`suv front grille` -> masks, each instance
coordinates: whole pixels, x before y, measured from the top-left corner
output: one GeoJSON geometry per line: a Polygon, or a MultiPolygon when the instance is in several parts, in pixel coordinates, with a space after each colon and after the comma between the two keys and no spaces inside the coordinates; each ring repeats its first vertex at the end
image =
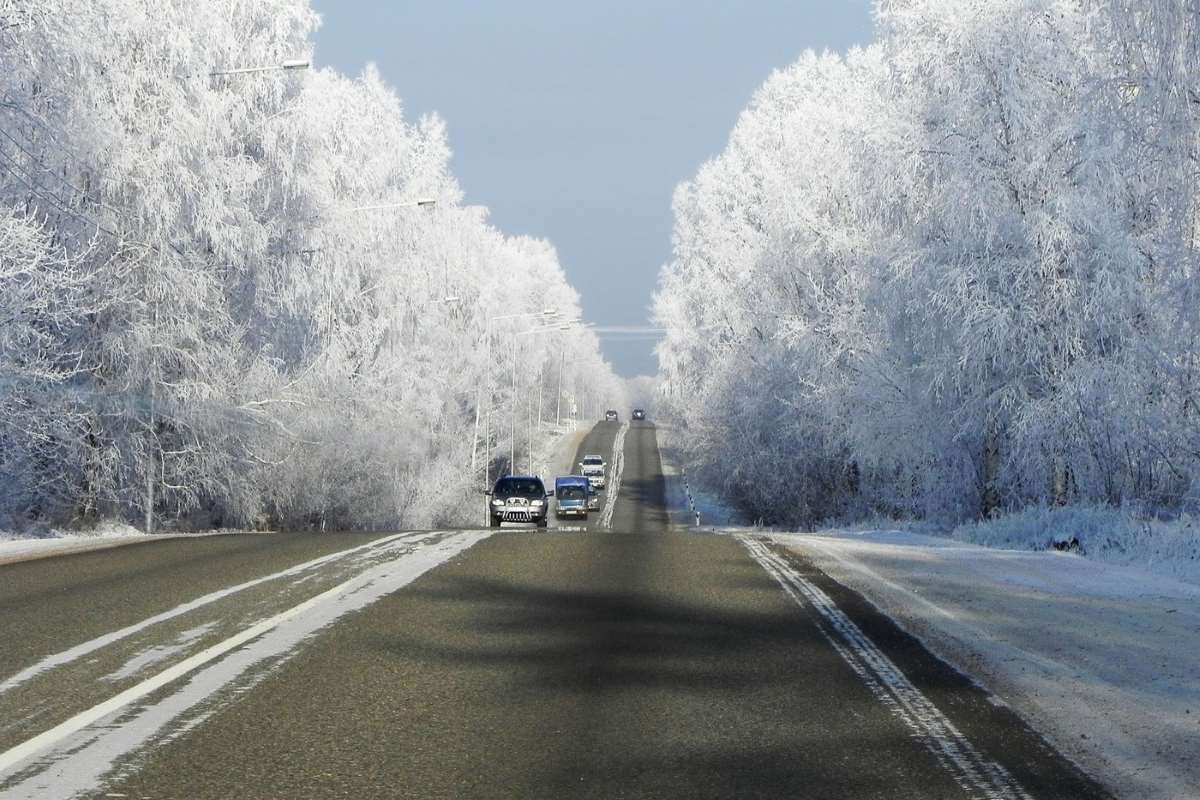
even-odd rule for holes
{"type": "Polygon", "coordinates": [[[504,511],[504,521],[513,522],[531,522],[531,516],[528,511],[504,511]]]}

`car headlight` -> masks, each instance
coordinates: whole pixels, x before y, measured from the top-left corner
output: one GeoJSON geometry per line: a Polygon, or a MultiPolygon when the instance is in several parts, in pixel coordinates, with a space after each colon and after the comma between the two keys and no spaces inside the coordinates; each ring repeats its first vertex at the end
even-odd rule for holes
{"type": "Polygon", "coordinates": [[[492,501],[492,505],[495,506],[502,506],[504,505],[504,501],[500,499],[493,499],[492,501]]]}
{"type": "Polygon", "coordinates": [[[538,500],[534,500],[530,502],[531,507],[539,508],[544,506],[544,501],[538,500]]]}

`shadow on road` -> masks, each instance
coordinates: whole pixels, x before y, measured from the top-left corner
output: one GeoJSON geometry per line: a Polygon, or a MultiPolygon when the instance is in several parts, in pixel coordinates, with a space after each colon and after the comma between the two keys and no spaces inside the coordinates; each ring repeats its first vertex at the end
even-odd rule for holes
{"type": "Polygon", "coordinates": [[[776,797],[799,792],[806,797],[962,797],[961,793],[886,708],[875,701],[811,622],[734,542],[714,536],[660,533],[615,535],[591,534],[572,540],[528,535],[523,542],[504,537],[505,552],[527,551],[516,571],[487,560],[489,544],[499,550],[500,540],[487,541],[473,552],[480,570],[450,569],[431,574],[409,591],[409,600],[442,614],[436,629],[393,630],[368,642],[375,655],[429,676],[453,676],[454,683],[488,686],[475,707],[468,699],[462,712],[483,730],[507,723],[489,716],[504,708],[509,724],[533,727],[544,733],[531,786],[522,787],[521,796],[604,796],[643,797],[776,797]],[[894,784],[897,769],[929,772],[919,784],[901,789],[894,784]],[[846,769],[846,759],[865,748],[874,754],[869,769],[846,769]],[[543,541],[558,547],[553,563],[542,555],[543,541]]]}

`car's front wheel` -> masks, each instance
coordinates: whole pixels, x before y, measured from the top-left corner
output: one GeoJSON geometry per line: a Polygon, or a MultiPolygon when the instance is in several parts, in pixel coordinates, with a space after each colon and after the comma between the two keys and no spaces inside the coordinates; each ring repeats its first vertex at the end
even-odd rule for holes
{"type": "Polygon", "coordinates": [[[546,528],[548,525],[548,520],[545,516],[537,520],[537,527],[542,528],[546,528]]]}
{"type": "Polygon", "coordinates": [[[499,517],[492,516],[490,519],[490,528],[497,528],[501,527],[501,521],[499,517]]]}

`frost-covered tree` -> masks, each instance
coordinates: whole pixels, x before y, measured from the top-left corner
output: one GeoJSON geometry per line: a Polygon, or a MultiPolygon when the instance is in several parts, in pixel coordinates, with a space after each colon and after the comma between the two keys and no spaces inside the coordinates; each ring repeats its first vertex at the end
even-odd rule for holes
{"type": "Polygon", "coordinates": [[[1196,136],[1196,14],[1189,2],[1111,3],[1068,0],[891,0],[877,5],[879,40],[845,57],[808,55],[768,80],[737,124],[727,150],[677,191],[675,252],[662,277],[655,308],[669,335],[659,351],[664,390],[674,412],[692,433],[694,461],[715,467],[731,494],[757,515],[809,522],[861,510],[956,520],[1036,503],[1136,501],[1175,507],[1189,499],[1197,467],[1194,383],[1196,136]]]}
{"type": "MultiPolygon", "coordinates": [[[[29,408],[34,390],[47,434],[5,441],[5,480],[37,464],[5,510],[60,521],[113,513],[152,522],[378,527],[429,523],[464,506],[480,387],[499,367],[483,358],[487,318],[498,309],[536,311],[535,285],[568,316],[578,313],[577,300],[548,244],[505,236],[487,224],[485,210],[462,207],[444,124],[436,117],[410,122],[400,101],[371,68],[354,80],[328,70],[242,70],[308,57],[317,17],[305,0],[146,3],[141,0],[0,0],[0,253],[8,314],[1,321],[0,404],[29,408]],[[418,198],[433,198],[435,207],[413,207],[418,198]]],[[[592,340],[571,343],[594,368],[592,385],[613,378],[592,340]]],[[[559,352],[530,337],[532,361],[549,363],[559,352]]],[[[496,382],[492,405],[516,402],[509,385],[496,382]]],[[[484,447],[489,460],[501,450],[493,437],[484,447]]]]}

